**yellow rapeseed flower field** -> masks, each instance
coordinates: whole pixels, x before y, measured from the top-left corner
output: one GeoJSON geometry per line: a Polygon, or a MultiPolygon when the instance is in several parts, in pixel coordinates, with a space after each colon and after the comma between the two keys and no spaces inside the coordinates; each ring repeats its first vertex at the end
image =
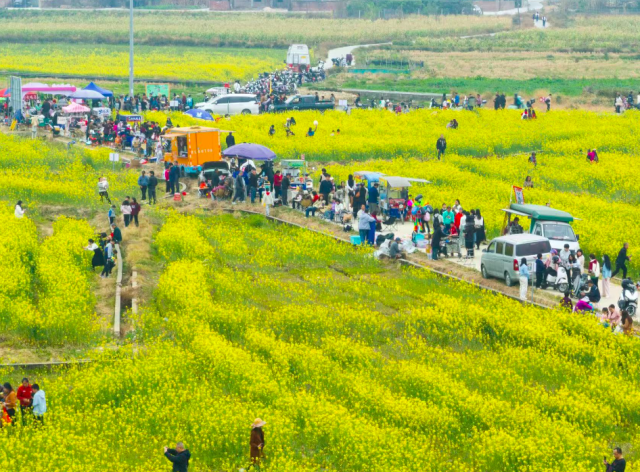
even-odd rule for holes
{"type": "MultiPolygon", "coordinates": [[[[28,464],[42,471],[89,472],[114,468],[135,471],[161,470],[169,465],[160,452],[163,445],[183,440],[192,453],[191,471],[238,470],[249,465],[248,442],[251,422],[258,416],[267,421],[264,469],[272,471],[365,470],[385,472],[425,470],[466,471],[548,471],[550,458],[558,469],[573,472],[596,470],[615,444],[627,451],[628,470],[634,470],[640,392],[637,385],[640,347],[635,339],[613,335],[592,317],[528,307],[457,282],[447,281],[417,270],[396,271],[363,255],[363,251],[305,231],[267,223],[263,218],[184,216],[170,214],[154,241],[164,265],[152,301],[134,322],[136,345],[105,353],[89,366],[67,370],[52,378],[37,379],[47,394],[50,409],[43,428],[21,428],[20,440],[0,452],[3,464],[28,464]]],[[[0,436],[15,433],[5,427],[0,436]]]]}
{"type": "MultiPolygon", "coordinates": [[[[315,167],[325,166],[338,182],[358,170],[381,171],[388,175],[423,178],[434,183],[419,190],[432,205],[451,204],[458,198],[466,209],[482,209],[490,235],[496,236],[503,224],[504,213],[499,210],[509,203],[512,185],[522,186],[527,176],[532,176],[534,188],[525,190],[525,201],[568,211],[581,220],[574,223],[584,249],[597,255],[608,254],[614,258],[626,240],[634,247],[640,247],[640,227],[622,221],[635,221],[640,197],[637,177],[640,173],[640,161],[636,158],[640,150],[640,116],[636,111],[621,115],[575,111],[539,112],[537,120],[524,121],[517,110],[496,111],[484,109],[475,112],[439,111],[426,109],[398,115],[385,111],[355,110],[349,115],[340,111],[322,114],[313,112],[252,116],[236,116],[218,123],[221,128],[234,130],[237,142],[255,142],[271,147],[280,158],[299,158],[303,155],[315,167]],[[441,133],[447,139],[447,151],[443,161],[437,161],[435,144],[441,133]],[[296,118],[295,136],[286,138],[283,125],[289,115],[296,118]],[[587,163],[586,150],[597,148],[600,159],[598,164],[587,163]],[[318,130],[313,138],[305,137],[306,130],[318,121],[318,130]],[[531,151],[537,151],[537,167],[527,161],[531,151]],[[455,118],[459,123],[459,129],[446,129],[447,122],[455,118]],[[272,139],[267,132],[271,123],[276,125],[276,135],[272,139]]],[[[199,124],[196,120],[174,114],[172,120],[182,125],[199,124]]],[[[151,119],[163,122],[161,114],[151,113],[151,119]]],[[[632,261],[634,271],[638,271],[638,262],[632,261]]]]}

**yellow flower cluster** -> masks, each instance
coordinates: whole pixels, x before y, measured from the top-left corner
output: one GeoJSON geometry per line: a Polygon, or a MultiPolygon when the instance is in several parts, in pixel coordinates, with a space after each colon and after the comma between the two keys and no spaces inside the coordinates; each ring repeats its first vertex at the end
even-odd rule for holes
{"type": "MultiPolygon", "coordinates": [[[[390,270],[358,249],[306,231],[270,224],[260,217],[170,215],[154,242],[166,265],[155,290],[153,301],[136,320],[136,338],[145,348],[110,350],[90,366],[62,372],[55,378],[41,382],[49,400],[49,424],[57,433],[55,437],[40,429],[23,429],[24,440],[0,452],[4,464],[26,463],[43,470],[73,472],[106,470],[116,461],[122,469],[143,472],[168,466],[160,447],[183,440],[192,453],[193,470],[236,470],[247,467],[249,426],[255,417],[266,419],[265,467],[272,471],[369,470],[378,472],[425,470],[548,471],[551,456],[557,469],[578,472],[596,469],[614,444],[626,447],[635,440],[640,398],[637,382],[640,348],[634,339],[610,334],[594,318],[527,307],[461,283],[442,280],[426,272],[390,270]],[[615,391],[625,402],[603,401],[603,392],[615,391]],[[185,241],[176,247],[174,237],[185,241]]],[[[627,455],[631,471],[635,455],[633,448],[627,455]]]]}
{"type": "Polygon", "coordinates": [[[2,188],[2,198],[12,203],[21,200],[33,211],[32,204],[68,205],[81,205],[86,208],[94,208],[100,204],[97,195],[97,183],[100,176],[108,177],[111,195],[124,195],[136,188],[136,175],[132,173],[113,172],[112,165],[108,160],[109,151],[105,149],[93,150],[76,149],[72,147],[69,151],[63,146],[57,143],[46,143],[10,136],[0,133],[0,188],[2,188]]]}
{"type": "MultiPolygon", "coordinates": [[[[282,68],[282,62],[286,56],[286,50],[261,49],[256,51],[228,49],[221,51],[202,48],[176,47],[159,47],[137,46],[136,51],[136,76],[150,80],[176,79],[213,81],[248,80],[263,72],[282,68]]],[[[62,47],[58,44],[13,44],[9,51],[0,58],[0,69],[33,73],[43,72],[49,74],[55,73],[76,75],[84,77],[128,78],[128,48],[117,45],[88,45],[66,44],[62,47]]]]}
{"type": "Polygon", "coordinates": [[[499,112],[484,109],[476,112],[421,110],[398,115],[385,111],[355,110],[349,115],[340,112],[324,113],[300,112],[291,114],[297,121],[296,136],[287,138],[283,130],[270,139],[267,133],[270,124],[285,120],[289,115],[236,116],[218,126],[235,131],[236,140],[260,143],[272,148],[280,158],[298,158],[303,154],[307,160],[340,163],[326,166],[337,182],[358,170],[380,171],[389,175],[422,178],[432,181],[432,185],[412,190],[413,196],[421,192],[434,207],[460,199],[465,209],[481,209],[490,235],[496,235],[502,227],[504,215],[500,210],[508,205],[513,185],[522,186],[527,176],[532,176],[534,189],[525,189],[525,201],[564,210],[581,219],[573,224],[587,253],[616,255],[625,240],[635,247],[640,247],[640,227],[629,223],[621,230],[615,217],[634,219],[640,197],[635,176],[640,174],[640,162],[634,157],[640,150],[640,142],[633,137],[640,135],[640,120],[635,112],[620,115],[572,111],[540,112],[536,121],[521,120],[519,111],[509,110],[499,112]],[[447,150],[443,161],[436,161],[436,141],[441,134],[447,139],[447,150]],[[587,149],[598,149],[600,163],[589,163],[586,157],[587,149]],[[319,123],[318,130],[313,138],[304,137],[305,132],[316,119],[319,123]],[[531,151],[537,151],[537,167],[527,161],[531,151]],[[455,118],[459,123],[459,129],[446,129],[447,122],[455,118]]]}
{"type": "Polygon", "coordinates": [[[16,334],[23,340],[49,345],[76,344],[87,344],[97,329],[94,313],[95,300],[87,269],[91,255],[82,249],[93,234],[93,230],[85,221],[62,218],[54,223],[54,234],[39,245],[36,227],[29,218],[18,219],[3,206],[0,215],[0,283],[4,289],[0,293],[0,321],[7,334],[16,334]]]}

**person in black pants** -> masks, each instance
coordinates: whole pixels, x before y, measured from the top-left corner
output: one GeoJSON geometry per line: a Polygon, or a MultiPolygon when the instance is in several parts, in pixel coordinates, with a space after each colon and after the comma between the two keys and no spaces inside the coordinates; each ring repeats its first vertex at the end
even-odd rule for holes
{"type": "Polygon", "coordinates": [[[151,204],[153,200],[153,204],[157,203],[156,196],[156,188],[158,184],[158,180],[155,176],[155,175],[154,171],[150,171],[150,173],[148,181],[148,203],[151,204]]]}
{"type": "Polygon", "coordinates": [[[615,271],[612,273],[611,278],[616,276],[621,269],[623,273],[623,278],[627,279],[627,271],[626,262],[630,260],[630,256],[627,255],[627,252],[629,245],[628,243],[624,243],[623,247],[620,251],[616,259],[615,266],[615,271]]]}
{"type": "Polygon", "coordinates": [[[287,204],[288,190],[290,186],[290,182],[289,175],[287,174],[286,173],[282,180],[281,185],[281,197],[283,206],[287,206],[287,204]]]}

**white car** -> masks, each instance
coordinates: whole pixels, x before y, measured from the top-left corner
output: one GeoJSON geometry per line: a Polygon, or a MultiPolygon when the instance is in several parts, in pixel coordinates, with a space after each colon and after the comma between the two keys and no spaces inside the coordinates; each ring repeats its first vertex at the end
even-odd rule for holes
{"type": "Polygon", "coordinates": [[[256,114],[259,114],[260,108],[260,103],[254,94],[226,94],[220,96],[214,97],[205,102],[197,104],[195,108],[200,110],[204,110],[216,115],[256,114]]]}

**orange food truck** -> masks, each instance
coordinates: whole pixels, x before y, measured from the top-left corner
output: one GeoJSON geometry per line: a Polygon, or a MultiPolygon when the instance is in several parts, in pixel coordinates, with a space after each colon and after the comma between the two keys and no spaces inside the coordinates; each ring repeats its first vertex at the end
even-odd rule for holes
{"type": "Polygon", "coordinates": [[[218,129],[199,126],[191,126],[193,127],[171,128],[162,138],[166,142],[165,149],[164,160],[170,162],[177,162],[188,176],[197,177],[203,168],[203,164],[207,162],[213,162],[222,160],[221,153],[220,134],[227,131],[218,129]]]}

